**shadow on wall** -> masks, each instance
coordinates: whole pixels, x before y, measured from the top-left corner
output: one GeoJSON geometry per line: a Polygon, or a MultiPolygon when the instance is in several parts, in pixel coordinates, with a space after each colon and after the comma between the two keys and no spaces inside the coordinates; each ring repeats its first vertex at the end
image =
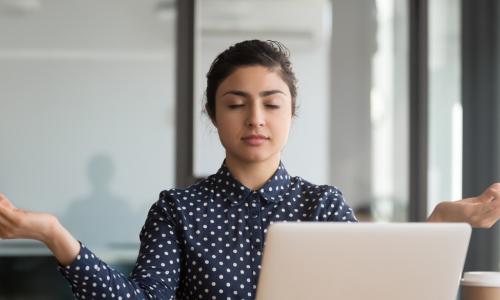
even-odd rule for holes
{"type": "Polygon", "coordinates": [[[110,156],[104,154],[100,154],[92,157],[89,161],[87,167],[87,176],[91,186],[90,193],[72,201],[65,215],[61,218],[63,223],[76,238],[81,241],[92,249],[100,248],[135,247],[139,242],[138,236],[143,220],[144,216],[133,211],[130,207],[126,198],[119,196],[112,191],[112,182],[115,175],[115,166],[110,156]]]}
{"type": "MultiPolygon", "coordinates": [[[[111,184],[115,174],[115,167],[111,158],[107,155],[100,154],[92,157],[89,161],[87,167],[87,176],[91,186],[91,190],[89,194],[74,200],[65,215],[61,217],[63,223],[77,239],[94,249],[105,248],[138,248],[139,240],[138,235],[145,216],[134,212],[130,207],[126,199],[113,193],[111,188],[111,184]]],[[[69,284],[63,276],[58,272],[56,259],[51,256],[34,256],[26,257],[0,257],[0,300],[46,300],[55,300],[74,299],[69,284]]],[[[128,274],[133,269],[133,263],[122,263],[113,266],[124,274],[128,274]]]]}

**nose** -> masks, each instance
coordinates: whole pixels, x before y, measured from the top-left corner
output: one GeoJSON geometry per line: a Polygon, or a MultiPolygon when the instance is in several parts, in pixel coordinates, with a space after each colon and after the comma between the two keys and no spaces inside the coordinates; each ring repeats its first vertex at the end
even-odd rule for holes
{"type": "Polygon", "coordinates": [[[247,118],[247,126],[252,127],[261,127],[265,125],[265,118],[263,110],[258,106],[260,105],[252,105],[249,110],[247,118]]]}

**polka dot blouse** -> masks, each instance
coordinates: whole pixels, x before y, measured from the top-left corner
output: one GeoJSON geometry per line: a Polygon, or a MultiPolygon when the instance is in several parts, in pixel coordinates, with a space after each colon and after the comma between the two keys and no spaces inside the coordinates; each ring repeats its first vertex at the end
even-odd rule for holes
{"type": "Polygon", "coordinates": [[[83,245],[77,258],[70,266],[58,268],[71,284],[75,297],[79,299],[254,299],[267,227],[275,221],[326,221],[357,222],[352,210],[345,202],[340,191],[332,186],[314,185],[299,177],[290,177],[282,163],[275,173],[261,189],[253,192],[237,181],[224,164],[217,173],[186,189],[174,189],[161,192],[159,199],[151,208],[140,235],[141,245],[136,264],[129,277],[125,276],[108,266],[83,245]]]}

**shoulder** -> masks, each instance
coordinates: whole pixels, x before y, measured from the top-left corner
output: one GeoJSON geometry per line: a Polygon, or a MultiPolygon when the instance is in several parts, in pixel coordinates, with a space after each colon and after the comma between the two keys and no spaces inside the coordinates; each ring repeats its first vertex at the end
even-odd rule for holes
{"type": "Polygon", "coordinates": [[[347,204],[341,191],[338,187],[331,185],[320,185],[314,184],[300,177],[293,177],[295,187],[303,198],[303,201],[310,204],[317,212],[317,220],[347,222],[357,222],[351,207],[347,204]]]}
{"type": "Polygon", "coordinates": [[[313,195],[323,198],[328,198],[339,199],[343,200],[343,195],[338,187],[332,185],[328,185],[324,184],[320,185],[312,183],[299,176],[292,177],[292,186],[299,190],[304,194],[313,195]]]}
{"type": "Polygon", "coordinates": [[[158,201],[154,204],[164,209],[182,208],[198,201],[199,202],[206,198],[213,193],[213,181],[211,177],[207,177],[209,178],[203,179],[192,185],[186,188],[173,188],[161,191],[159,195],[158,201]]]}

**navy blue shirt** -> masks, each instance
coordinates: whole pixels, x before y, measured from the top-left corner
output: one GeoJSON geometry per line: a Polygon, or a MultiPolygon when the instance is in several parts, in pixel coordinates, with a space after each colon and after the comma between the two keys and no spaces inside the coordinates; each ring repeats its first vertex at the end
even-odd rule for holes
{"type": "Polygon", "coordinates": [[[350,207],[346,204],[340,191],[333,186],[312,184],[299,177],[291,177],[282,164],[260,190],[252,191],[233,178],[224,163],[217,173],[186,189],[174,189],[162,191],[158,201],[153,204],[140,234],[141,246],[135,267],[129,277],[118,272],[99,259],[83,244],[77,258],[72,264],[59,269],[71,284],[75,296],[80,299],[254,299],[257,285],[264,242],[268,226],[274,222],[283,221],[324,221],[357,222],[350,207]]]}

